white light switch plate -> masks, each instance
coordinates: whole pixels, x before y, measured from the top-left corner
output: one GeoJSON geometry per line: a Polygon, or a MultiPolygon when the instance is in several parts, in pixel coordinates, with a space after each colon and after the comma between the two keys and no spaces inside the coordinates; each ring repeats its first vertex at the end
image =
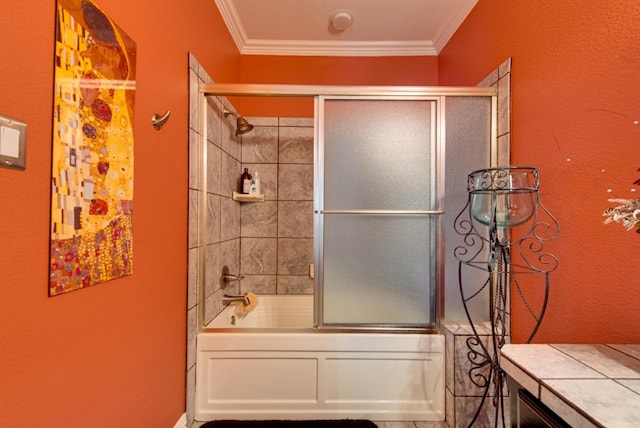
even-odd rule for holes
{"type": "Polygon", "coordinates": [[[26,152],[26,123],[20,121],[9,117],[0,115],[0,166],[19,169],[25,169],[26,152]]]}

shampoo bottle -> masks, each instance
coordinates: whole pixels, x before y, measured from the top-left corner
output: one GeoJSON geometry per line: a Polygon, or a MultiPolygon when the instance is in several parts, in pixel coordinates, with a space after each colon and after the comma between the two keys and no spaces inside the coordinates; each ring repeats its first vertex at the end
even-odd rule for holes
{"type": "Polygon", "coordinates": [[[248,168],[245,168],[243,173],[241,176],[241,193],[245,194],[249,194],[250,192],[251,182],[252,178],[248,171],[248,168]]]}
{"type": "Polygon", "coordinates": [[[260,180],[257,170],[252,177],[251,180],[250,189],[249,193],[252,195],[259,195],[261,190],[260,187],[260,180]]]}

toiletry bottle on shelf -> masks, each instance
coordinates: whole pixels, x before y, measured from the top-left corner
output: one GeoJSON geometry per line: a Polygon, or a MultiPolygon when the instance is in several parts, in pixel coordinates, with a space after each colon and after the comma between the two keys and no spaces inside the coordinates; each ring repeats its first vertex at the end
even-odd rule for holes
{"type": "Polygon", "coordinates": [[[250,189],[249,194],[254,195],[259,195],[260,193],[260,180],[257,170],[252,177],[251,180],[250,189]]]}
{"type": "Polygon", "coordinates": [[[252,178],[248,171],[248,168],[245,168],[243,173],[241,176],[241,193],[245,194],[249,194],[250,192],[251,180],[252,178]]]}

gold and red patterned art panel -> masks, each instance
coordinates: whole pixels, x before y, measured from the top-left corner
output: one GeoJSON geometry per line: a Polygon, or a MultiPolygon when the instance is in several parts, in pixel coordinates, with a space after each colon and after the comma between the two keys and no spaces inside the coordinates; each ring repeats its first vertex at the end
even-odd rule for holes
{"type": "Polygon", "coordinates": [[[134,141],[133,128],[136,61],[136,44],[91,0],[58,0],[56,6],[56,26],[53,127],[50,262],[49,296],[56,295],[129,275],[133,273],[133,239],[134,141]]]}

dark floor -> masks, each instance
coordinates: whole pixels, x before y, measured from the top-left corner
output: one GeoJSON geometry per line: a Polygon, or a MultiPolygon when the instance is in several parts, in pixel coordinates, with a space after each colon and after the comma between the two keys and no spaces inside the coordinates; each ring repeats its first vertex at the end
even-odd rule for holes
{"type": "MultiPolygon", "coordinates": [[[[414,422],[410,421],[372,421],[380,428],[450,428],[446,422],[428,422],[418,421],[414,422]]],[[[193,424],[192,428],[197,428],[201,426],[204,422],[199,423],[197,422],[193,424]]]]}

